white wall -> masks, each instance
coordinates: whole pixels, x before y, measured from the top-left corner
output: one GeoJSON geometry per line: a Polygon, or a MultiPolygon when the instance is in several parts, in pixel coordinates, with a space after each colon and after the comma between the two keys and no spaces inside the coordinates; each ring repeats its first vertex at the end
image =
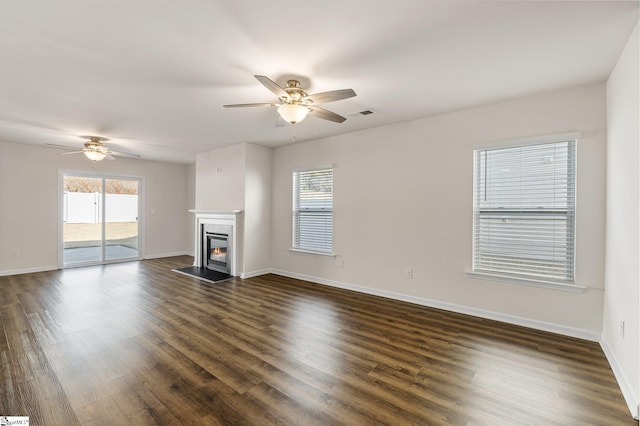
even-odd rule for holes
{"type": "Polygon", "coordinates": [[[246,151],[245,199],[244,226],[244,242],[243,263],[245,276],[262,274],[269,269],[271,265],[271,172],[272,149],[250,144],[246,144],[246,151]]]}
{"type": "Polygon", "coordinates": [[[239,144],[198,154],[196,158],[196,190],[195,197],[196,209],[203,210],[228,211],[233,210],[244,210],[245,190],[246,144],[239,144]]]}
{"type": "MultiPolygon", "coordinates": [[[[58,232],[59,211],[58,206],[58,169],[92,171],[91,163],[82,155],[60,155],[62,150],[29,145],[0,142],[0,274],[57,268],[58,232]],[[14,250],[20,250],[20,258],[11,258],[14,250]]],[[[145,177],[145,210],[144,217],[146,230],[144,244],[146,257],[152,257],[189,252],[186,224],[187,206],[187,166],[182,165],[122,158],[115,161],[103,161],[95,165],[95,171],[100,172],[145,177]]]]}
{"type": "Polygon", "coordinates": [[[640,234],[639,230],[640,152],[639,148],[640,134],[640,109],[639,30],[637,25],[607,83],[607,115],[608,131],[607,154],[606,243],[604,317],[602,342],[632,413],[637,414],[640,391],[640,354],[639,350],[640,328],[640,300],[639,283],[640,273],[639,250],[640,234]],[[621,331],[621,322],[624,321],[624,338],[621,331]]]}
{"type": "Polygon", "coordinates": [[[405,299],[459,310],[597,340],[602,326],[604,263],[605,138],[605,88],[602,83],[528,97],[425,119],[371,129],[311,142],[284,146],[274,150],[273,169],[272,267],[278,272],[341,286],[357,286],[374,293],[400,296],[405,299]],[[472,237],[472,191],[473,147],[498,141],[569,132],[580,131],[578,146],[577,242],[576,283],[589,288],[581,294],[499,282],[470,279],[465,273],[471,269],[472,237]],[[294,168],[334,163],[334,250],[345,262],[342,268],[331,258],[289,252],[291,237],[291,173],[294,168]],[[404,279],[404,267],[413,267],[414,279],[404,279]]]}

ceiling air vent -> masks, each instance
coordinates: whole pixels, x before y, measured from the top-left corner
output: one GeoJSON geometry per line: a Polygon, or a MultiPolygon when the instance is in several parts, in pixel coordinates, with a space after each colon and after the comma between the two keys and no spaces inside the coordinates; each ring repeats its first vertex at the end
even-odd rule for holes
{"type": "Polygon", "coordinates": [[[366,110],[365,110],[354,112],[348,114],[346,115],[350,118],[355,118],[357,117],[369,115],[374,113],[372,110],[368,109],[366,110]]]}

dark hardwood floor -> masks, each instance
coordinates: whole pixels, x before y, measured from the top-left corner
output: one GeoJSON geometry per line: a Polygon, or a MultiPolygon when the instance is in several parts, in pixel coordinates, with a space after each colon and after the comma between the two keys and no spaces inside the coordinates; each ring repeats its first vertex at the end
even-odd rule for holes
{"type": "Polygon", "coordinates": [[[599,344],[271,275],[212,284],[169,271],[192,263],[188,256],[163,259],[5,277],[0,277],[0,415],[28,415],[32,425],[115,424],[290,424],[301,425],[322,424],[585,425],[638,425],[631,417],[599,344]]]}

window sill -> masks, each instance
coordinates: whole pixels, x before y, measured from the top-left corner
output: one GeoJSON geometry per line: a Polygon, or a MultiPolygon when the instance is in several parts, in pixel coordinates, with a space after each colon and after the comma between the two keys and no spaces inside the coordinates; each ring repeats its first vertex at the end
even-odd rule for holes
{"type": "Polygon", "coordinates": [[[587,287],[575,285],[576,284],[563,284],[540,280],[516,278],[508,276],[479,272],[474,272],[466,271],[467,275],[471,278],[476,279],[482,279],[486,280],[504,282],[513,284],[530,286],[576,293],[583,293],[587,287]]]}
{"type": "Polygon", "coordinates": [[[336,254],[335,253],[323,252],[314,251],[295,248],[291,248],[288,250],[290,253],[299,254],[312,255],[326,257],[331,257],[335,258],[336,254]]]}

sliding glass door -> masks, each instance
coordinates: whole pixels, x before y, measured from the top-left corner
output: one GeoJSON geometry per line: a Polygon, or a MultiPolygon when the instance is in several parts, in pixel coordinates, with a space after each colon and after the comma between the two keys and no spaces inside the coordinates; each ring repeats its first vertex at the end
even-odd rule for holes
{"type": "Polygon", "coordinates": [[[105,242],[105,260],[110,260],[132,258],[138,258],[139,212],[138,180],[112,179],[105,179],[105,242]]]}
{"type": "Polygon", "coordinates": [[[61,251],[62,267],[107,263],[117,261],[139,259],[141,256],[139,240],[140,231],[141,191],[141,178],[63,172],[61,177],[63,190],[62,196],[61,251]]]}
{"type": "Polygon", "coordinates": [[[63,243],[63,254],[64,264],[98,262],[102,261],[102,203],[101,199],[102,189],[102,178],[96,178],[64,175],[64,184],[63,243]]]}

